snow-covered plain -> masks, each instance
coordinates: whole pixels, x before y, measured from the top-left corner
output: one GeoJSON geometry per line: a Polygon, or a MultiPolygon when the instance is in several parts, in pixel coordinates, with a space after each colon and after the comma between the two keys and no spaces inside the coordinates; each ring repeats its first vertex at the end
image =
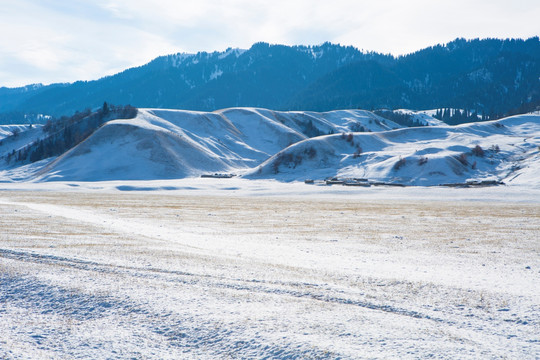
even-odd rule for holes
{"type": "Polygon", "coordinates": [[[436,188],[370,188],[326,187],[273,181],[234,179],[188,179],[163,181],[1,184],[0,200],[0,359],[132,358],[174,359],[247,358],[296,359],[420,358],[475,359],[536,359],[540,354],[540,188],[519,186],[470,189],[436,188]]]}

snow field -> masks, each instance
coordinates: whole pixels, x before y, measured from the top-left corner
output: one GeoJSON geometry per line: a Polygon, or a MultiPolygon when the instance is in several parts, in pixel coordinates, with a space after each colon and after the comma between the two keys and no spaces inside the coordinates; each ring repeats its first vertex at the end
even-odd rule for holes
{"type": "Polygon", "coordinates": [[[251,358],[471,358],[537,358],[540,354],[537,335],[540,331],[540,291],[536,285],[540,278],[540,209],[538,203],[480,202],[443,200],[439,201],[379,199],[334,193],[326,197],[240,196],[230,192],[192,196],[177,192],[143,192],[87,191],[2,191],[0,198],[1,233],[0,238],[0,357],[5,358],[251,358]]]}

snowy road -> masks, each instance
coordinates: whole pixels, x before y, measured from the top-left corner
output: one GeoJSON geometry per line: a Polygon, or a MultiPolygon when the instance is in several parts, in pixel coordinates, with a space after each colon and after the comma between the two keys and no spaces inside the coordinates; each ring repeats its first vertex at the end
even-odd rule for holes
{"type": "Polygon", "coordinates": [[[505,358],[534,359],[540,357],[540,209],[539,203],[362,200],[339,194],[333,199],[312,196],[298,197],[194,196],[131,192],[3,192],[0,198],[0,358],[14,359],[115,358],[195,359],[208,358],[344,359],[355,358],[505,358]]]}

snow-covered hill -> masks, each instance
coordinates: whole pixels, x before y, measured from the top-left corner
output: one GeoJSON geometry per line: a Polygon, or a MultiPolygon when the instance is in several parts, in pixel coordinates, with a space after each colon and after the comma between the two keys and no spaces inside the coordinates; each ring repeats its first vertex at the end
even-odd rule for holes
{"type": "MultiPolygon", "coordinates": [[[[1,161],[0,176],[1,181],[85,181],[173,179],[199,176],[210,173],[222,173],[235,174],[250,179],[275,179],[279,181],[302,181],[306,179],[322,180],[329,177],[346,178],[361,178],[376,182],[424,186],[484,181],[534,185],[540,178],[540,115],[533,114],[516,116],[496,121],[474,123],[457,126],[431,126],[405,128],[364,110],[344,110],[325,113],[307,112],[283,112],[254,108],[231,108],[213,112],[196,112],[179,110],[141,109],[135,119],[109,121],[84,141],[59,157],[21,166],[14,162],[1,161]]],[[[0,149],[4,158],[29,142],[38,140],[42,129],[34,128],[20,133],[16,138],[8,137],[2,141],[0,149]]]]}
{"type": "Polygon", "coordinates": [[[34,125],[30,126],[26,124],[21,125],[0,125],[0,170],[6,166],[7,159],[8,155],[10,159],[15,156],[17,151],[27,145],[39,139],[43,135],[42,130],[42,125],[34,125]]]}
{"type": "Polygon", "coordinates": [[[358,131],[380,131],[401,128],[396,124],[363,110],[347,110],[324,113],[304,112],[278,112],[264,109],[244,108],[232,108],[209,113],[158,109],[142,109],[136,119],[111,121],[97,131],[89,138],[39,171],[36,176],[40,181],[61,180],[80,181],[168,179],[195,176],[211,172],[241,173],[256,166],[288,146],[311,137],[334,133],[358,131]]]}
{"type": "Polygon", "coordinates": [[[246,175],[250,178],[275,178],[285,181],[309,179],[324,179],[329,177],[346,178],[362,178],[378,182],[395,183],[407,185],[431,185],[464,183],[473,181],[503,181],[509,183],[537,183],[540,178],[540,115],[522,115],[495,121],[469,124],[453,127],[446,126],[409,128],[377,133],[356,133],[352,136],[330,135],[302,141],[280,152],[246,175]]]}

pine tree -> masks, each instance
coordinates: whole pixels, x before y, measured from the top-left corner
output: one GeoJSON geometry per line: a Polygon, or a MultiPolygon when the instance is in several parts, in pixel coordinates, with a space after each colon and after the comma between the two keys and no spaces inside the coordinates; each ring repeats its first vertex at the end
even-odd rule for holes
{"type": "Polygon", "coordinates": [[[108,115],[109,111],[110,111],[109,106],[107,102],[104,102],[102,109],[103,116],[104,115],[108,115]]]}

